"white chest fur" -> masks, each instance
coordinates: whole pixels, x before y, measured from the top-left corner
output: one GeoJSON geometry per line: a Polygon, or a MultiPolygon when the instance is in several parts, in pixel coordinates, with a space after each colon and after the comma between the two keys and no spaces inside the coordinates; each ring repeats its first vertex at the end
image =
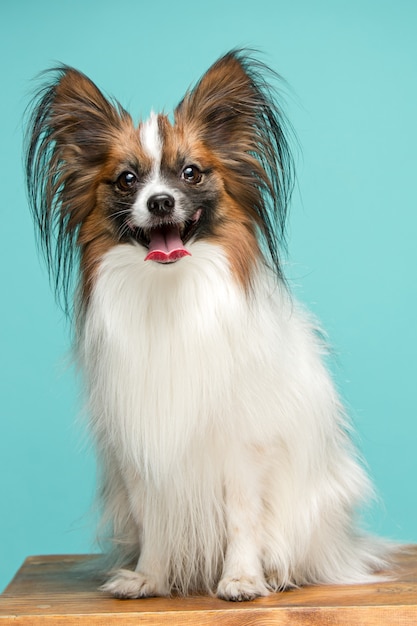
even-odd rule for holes
{"type": "Polygon", "coordinates": [[[250,366],[250,350],[242,349],[250,339],[251,315],[245,295],[231,278],[226,260],[218,248],[205,244],[194,245],[193,256],[171,266],[145,262],[140,248],[136,246],[121,246],[112,250],[103,261],[87,315],[82,344],[85,364],[89,375],[97,429],[105,431],[143,472],[170,473],[194,438],[210,438],[216,429],[230,429],[225,423],[226,415],[230,416],[231,403],[236,402],[237,370],[250,366]]]}

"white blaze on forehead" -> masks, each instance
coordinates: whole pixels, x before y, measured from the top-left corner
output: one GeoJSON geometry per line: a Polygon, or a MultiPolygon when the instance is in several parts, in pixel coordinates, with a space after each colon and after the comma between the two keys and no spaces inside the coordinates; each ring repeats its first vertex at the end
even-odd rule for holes
{"type": "Polygon", "coordinates": [[[148,120],[142,123],[140,130],[140,137],[143,148],[148,155],[155,161],[158,167],[160,163],[162,154],[162,138],[160,134],[158,122],[158,115],[152,112],[148,120]]]}
{"type": "Polygon", "coordinates": [[[135,226],[146,229],[154,226],[153,216],[149,210],[148,204],[149,198],[155,195],[162,194],[168,194],[174,198],[175,205],[175,209],[171,217],[174,222],[182,222],[186,219],[180,196],[177,189],[173,188],[165,179],[161,171],[161,166],[163,147],[163,138],[160,131],[158,121],[158,115],[152,112],[148,120],[142,122],[139,128],[140,139],[143,150],[152,161],[152,165],[148,174],[145,178],[132,208],[131,222],[135,226]]]}

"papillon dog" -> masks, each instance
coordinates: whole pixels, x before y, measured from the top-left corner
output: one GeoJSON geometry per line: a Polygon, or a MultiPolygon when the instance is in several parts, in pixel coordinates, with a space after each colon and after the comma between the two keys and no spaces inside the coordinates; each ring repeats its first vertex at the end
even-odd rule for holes
{"type": "Polygon", "coordinates": [[[316,322],[291,296],[282,269],[286,210],[295,178],[289,138],[291,131],[277,98],[274,73],[248,51],[235,49],[218,60],[180,102],[172,117],[153,113],[136,127],[128,113],[115,101],[110,101],[85,75],[66,65],[54,69],[32,105],[27,142],[26,162],[29,197],[48,264],[58,290],[69,303],[73,291],[77,355],[85,375],[91,425],[101,470],[100,489],[104,522],[109,533],[114,561],[102,589],[120,599],[209,592],[228,600],[246,600],[295,586],[324,583],[358,583],[372,580],[374,573],[384,567],[384,549],[356,526],[357,507],[371,495],[371,487],[351,440],[349,422],[325,364],[327,350],[316,322]]]}

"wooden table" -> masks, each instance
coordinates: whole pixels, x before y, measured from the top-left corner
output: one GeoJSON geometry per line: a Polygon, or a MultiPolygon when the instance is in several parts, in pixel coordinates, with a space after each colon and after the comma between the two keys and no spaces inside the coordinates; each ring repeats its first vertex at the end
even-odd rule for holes
{"type": "Polygon", "coordinates": [[[82,568],[86,563],[94,564],[94,556],[50,556],[28,557],[0,599],[0,626],[11,625],[37,626],[41,624],[68,626],[72,625],[85,626],[191,625],[204,626],[209,624],[235,626],[271,625],[314,626],[346,626],[417,625],[417,546],[413,546],[396,558],[396,578],[389,582],[358,586],[325,586],[309,587],[276,594],[250,602],[232,603],[208,597],[172,598],[153,598],[138,600],[117,600],[106,596],[97,591],[97,581],[82,568]]]}

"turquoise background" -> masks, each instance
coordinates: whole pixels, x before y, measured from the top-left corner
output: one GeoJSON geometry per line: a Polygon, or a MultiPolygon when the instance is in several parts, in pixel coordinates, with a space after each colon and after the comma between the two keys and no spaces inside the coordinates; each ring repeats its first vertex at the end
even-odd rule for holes
{"type": "Polygon", "coordinates": [[[0,4],[0,32],[1,284],[0,587],[5,585],[27,554],[86,552],[94,548],[94,513],[92,508],[96,464],[83,424],[79,387],[68,357],[70,329],[53,298],[44,266],[39,262],[25,194],[21,150],[23,114],[33,75],[61,60],[86,72],[104,91],[117,97],[136,117],[147,116],[151,108],[171,110],[184,93],[218,56],[235,46],[248,45],[264,51],[264,59],[287,79],[291,87],[287,100],[287,112],[298,134],[301,150],[296,151],[298,182],[290,214],[288,272],[295,292],[321,319],[335,350],[335,377],[350,410],[381,501],[365,518],[371,530],[404,542],[417,541],[416,480],[417,476],[416,363],[417,336],[416,245],[417,221],[417,3],[413,0],[332,0],[239,0],[178,3],[165,1],[16,0],[0,4]]]}

